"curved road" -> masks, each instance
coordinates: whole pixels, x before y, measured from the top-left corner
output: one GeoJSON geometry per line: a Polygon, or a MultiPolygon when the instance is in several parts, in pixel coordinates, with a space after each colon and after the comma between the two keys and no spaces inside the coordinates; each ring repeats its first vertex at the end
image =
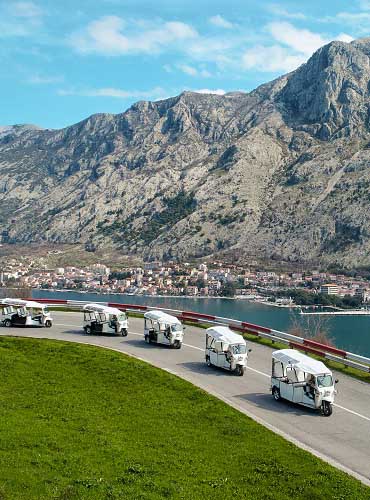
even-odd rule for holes
{"type": "Polygon", "coordinates": [[[339,379],[338,392],[332,417],[326,418],[312,410],[285,402],[274,402],[270,392],[271,349],[254,343],[250,343],[251,352],[245,377],[237,377],[227,371],[206,366],[204,358],[205,331],[194,327],[186,326],[184,343],[181,350],[173,350],[164,346],[148,345],[143,340],[143,319],[130,318],[129,333],[128,337],[110,336],[86,336],[82,329],[82,313],[53,312],[54,322],[52,329],[38,328],[0,328],[0,334],[39,338],[48,338],[97,345],[123,352],[141,359],[177,375],[212,394],[289,440],[354,476],[370,486],[370,388],[368,384],[339,373],[334,376],[339,379]]]}

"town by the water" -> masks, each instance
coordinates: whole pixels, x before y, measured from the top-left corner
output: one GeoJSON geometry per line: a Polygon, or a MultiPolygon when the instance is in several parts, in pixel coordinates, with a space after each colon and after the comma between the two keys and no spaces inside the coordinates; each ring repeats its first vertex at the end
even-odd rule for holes
{"type": "Polygon", "coordinates": [[[68,290],[101,294],[121,294],[156,296],[221,297],[247,299],[282,307],[323,305],[339,309],[347,309],[362,308],[370,303],[370,273],[360,273],[356,276],[340,273],[325,272],[315,269],[299,272],[283,272],[266,270],[252,266],[238,266],[219,261],[204,262],[200,263],[148,262],[140,266],[110,267],[100,262],[85,266],[70,266],[50,268],[44,258],[22,256],[18,258],[4,256],[0,262],[0,281],[2,287],[55,290],[68,290]]]}

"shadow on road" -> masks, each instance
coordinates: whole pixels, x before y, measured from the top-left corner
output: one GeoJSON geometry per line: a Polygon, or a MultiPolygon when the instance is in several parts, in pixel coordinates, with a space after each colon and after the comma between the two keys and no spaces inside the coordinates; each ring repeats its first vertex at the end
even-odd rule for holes
{"type": "Polygon", "coordinates": [[[208,367],[204,361],[202,362],[187,362],[179,363],[176,365],[186,369],[190,371],[199,373],[207,375],[224,376],[235,376],[230,371],[220,368],[212,366],[208,367]]]}
{"type": "Polygon", "coordinates": [[[135,347],[152,349],[161,350],[170,350],[175,352],[175,350],[171,349],[169,345],[158,344],[154,343],[148,344],[144,341],[144,337],[140,338],[142,339],[132,339],[132,338],[125,340],[123,340],[122,344],[127,344],[135,347]]]}
{"type": "MultiPolygon", "coordinates": [[[[85,334],[83,330],[65,330],[61,333],[65,334],[78,335],[82,335],[86,337],[89,337],[89,335],[85,334]]],[[[91,334],[90,337],[92,337],[91,334]]]]}
{"type": "Polygon", "coordinates": [[[270,393],[251,393],[234,396],[240,399],[251,403],[260,408],[269,410],[279,414],[284,413],[290,414],[298,416],[303,416],[307,415],[319,417],[321,416],[319,412],[313,409],[300,405],[290,402],[285,400],[275,401],[270,393]]]}

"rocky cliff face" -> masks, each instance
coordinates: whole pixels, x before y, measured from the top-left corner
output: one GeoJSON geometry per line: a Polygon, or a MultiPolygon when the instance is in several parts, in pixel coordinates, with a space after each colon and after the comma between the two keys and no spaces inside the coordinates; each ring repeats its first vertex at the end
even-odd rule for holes
{"type": "Polygon", "coordinates": [[[334,42],[318,50],[307,63],[292,73],[260,87],[251,93],[231,93],[224,96],[198,94],[186,92],[177,97],[157,102],[139,102],[120,115],[99,114],[63,130],[42,130],[28,126],[0,129],[0,213],[5,237],[12,241],[92,242],[96,245],[117,247],[122,253],[164,258],[191,258],[227,251],[239,256],[257,255],[263,258],[297,261],[336,261],[345,264],[368,264],[370,259],[370,220],[368,213],[370,198],[370,131],[369,127],[370,85],[370,38],[349,43],[334,42]]]}

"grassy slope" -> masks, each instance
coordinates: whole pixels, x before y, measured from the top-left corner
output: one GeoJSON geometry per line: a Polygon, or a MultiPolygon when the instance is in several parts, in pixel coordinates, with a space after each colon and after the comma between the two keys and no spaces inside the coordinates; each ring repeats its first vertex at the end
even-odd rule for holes
{"type": "Polygon", "coordinates": [[[292,445],[228,406],[186,382],[167,373],[121,354],[92,347],[54,341],[10,338],[0,338],[0,499],[129,499],[274,499],[364,499],[370,497],[370,491],[358,482],[292,445]]]}

